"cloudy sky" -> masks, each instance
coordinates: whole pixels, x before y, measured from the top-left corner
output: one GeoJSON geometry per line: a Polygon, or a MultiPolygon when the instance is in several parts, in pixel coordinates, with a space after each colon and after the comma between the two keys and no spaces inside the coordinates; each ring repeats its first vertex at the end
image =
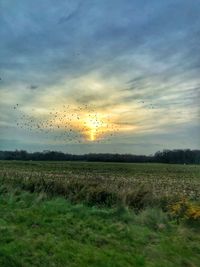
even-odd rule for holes
{"type": "Polygon", "coordinates": [[[56,150],[73,153],[103,152],[149,154],[162,149],[189,148],[194,149],[200,148],[200,115],[199,111],[200,85],[200,0],[46,0],[0,0],[0,150],[25,149],[29,151],[56,150]]]}

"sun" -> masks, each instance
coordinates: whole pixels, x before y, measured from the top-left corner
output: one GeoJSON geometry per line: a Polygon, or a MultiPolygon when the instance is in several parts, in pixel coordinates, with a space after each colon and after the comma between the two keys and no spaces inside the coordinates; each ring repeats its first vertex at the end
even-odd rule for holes
{"type": "Polygon", "coordinates": [[[100,117],[99,115],[95,114],[89,114],[85,120],[86,132],[86,136],[87,140],[94,141],[96,141],[101,135],[104,131],[106,126],[106,122],[101,118],[100,117]]]}
{"type": "Polygon", "coordinates": [[[96,134],[94,129],[91,129],[90,132],[90,141],[95,141],[96,139],[96,134]]]}

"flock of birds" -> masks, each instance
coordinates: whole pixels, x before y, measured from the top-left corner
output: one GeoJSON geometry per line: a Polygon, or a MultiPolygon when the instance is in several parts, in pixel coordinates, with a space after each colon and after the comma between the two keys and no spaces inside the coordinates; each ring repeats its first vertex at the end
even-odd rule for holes
{"type": "Polygon", "coordinates": [[[46,114],[38,116],[37,110],[32,109],[31,113],[34,115],[28,115],[22,111],[19,104],[17,104],[12,108],[18,113],[16,124],[18,127],[36,133],[42,133],[49,137],[59,141],[62,140],[73,143],[83,143],[91,141],[99,143],[101,142],[110,141],[113,136],[119,131],[118,125],[112,122],[108,116],[102,118],[95,110],[95,109],[87,105],[80,106],[76,108],[73,108],[68,105],[63,105],[59,110],[53,109],[46,114]]]}
{"type": "MultiPolygon", "coordinates": [[[[90,141],[101,142],[110,141],[112,137],[116,135],[116,133],[120,131],[119,125],[112,122],[108,115],[102,119],[96,111],[95,113],[95,108],[85,104],[76,108],[73,108],[68,105],[63,105],[62,109],[57,110],[53,108],[48,114],[44,114],[39,116],[38,117],[37,110],[32,109],[32,115],[28,115],[20,109],[20,104],[15,104],[13,109],[18,112],[17,120],[16,124],[19,128],[28,130],[28,131],[36,133],[44,133],[48,137],[55,140],[64,140],[68,142],[77,143],[84,143],[90,141]]],[[[137,102],[143,105],[150,109],[156,109],[155,105],[151,104],[145,105],[147,104],[143,99],[137,102]]],[[[0,76],[0,82],[2,79],[0,76]]]]}

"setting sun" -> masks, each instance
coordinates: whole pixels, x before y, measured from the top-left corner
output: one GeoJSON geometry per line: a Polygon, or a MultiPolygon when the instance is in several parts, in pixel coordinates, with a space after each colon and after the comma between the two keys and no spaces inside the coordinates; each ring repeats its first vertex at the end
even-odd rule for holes
{"type": "Polygon", "coordinates": [[[107,125],[106,122],[104,122],[102,118],[100,120],[100,115],[94,114],[89,114],[85,119],[84,123],[86,128],[86,132],[85,130],[86,135],[86,139],[92,141],[94,141],[98,139],[103,132],[105,132],[106,126],[107,125]]]}

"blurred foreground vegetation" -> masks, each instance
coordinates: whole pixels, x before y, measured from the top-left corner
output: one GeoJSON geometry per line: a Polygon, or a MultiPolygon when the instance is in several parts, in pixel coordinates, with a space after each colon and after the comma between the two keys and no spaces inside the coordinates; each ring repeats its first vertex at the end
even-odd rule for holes
{"type": "Polygon", "coordinates": [[[54,266],[63,267],[67,266],[82,267],[120,267],[124,266],[169,267],[198,267],[200,260],[200,204],[200,166],[192,165],[138,164],[63,162],[0,161],[0,267],[54,266]]]}

